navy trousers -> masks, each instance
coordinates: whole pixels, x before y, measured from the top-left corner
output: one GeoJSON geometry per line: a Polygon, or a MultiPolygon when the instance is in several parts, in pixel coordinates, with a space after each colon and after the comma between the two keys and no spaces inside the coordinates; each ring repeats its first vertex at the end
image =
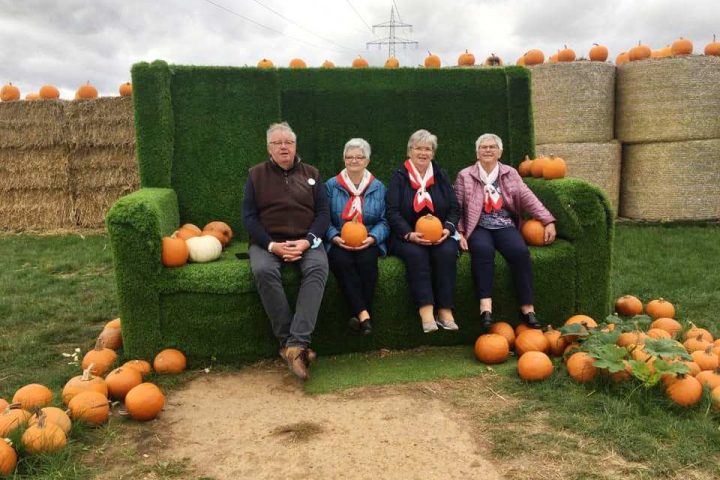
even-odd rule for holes
{"type": "Polygon", "coordinates": [[[356,251],[350,251],[334,245],[328,252],[329,267],[335,276],[342,291],[350,307],[351,314],[355,316],[364,310],[371,312],[375,289],[378,276],[378,259],[380,255],[380,249],[374,245],[365,249],[356,251]]]}

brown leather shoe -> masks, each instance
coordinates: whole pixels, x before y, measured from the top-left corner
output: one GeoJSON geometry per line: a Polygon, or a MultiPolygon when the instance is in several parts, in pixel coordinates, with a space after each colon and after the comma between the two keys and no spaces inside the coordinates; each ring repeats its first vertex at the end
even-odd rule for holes
{"type": "MultiPolygon", "coordinates": [[[[309,364],[315,361],[317,357],[317,355],[315,351],[309,348],[306,349],[307,355],[307,360],[308,364],[309,364]]],[[[279,351],[279,356],[285,361],[287,361],[286,353],[287,347],[282,347],[279,351]]]]}
{"type": "Polygon", "coordinates": [[[300,347],[287,347],[285,350],[285,354],[289,369],[298,377],[303,380],[307,380],[309,378],[308,365],[308,360],[307,349],[300,347]]]}

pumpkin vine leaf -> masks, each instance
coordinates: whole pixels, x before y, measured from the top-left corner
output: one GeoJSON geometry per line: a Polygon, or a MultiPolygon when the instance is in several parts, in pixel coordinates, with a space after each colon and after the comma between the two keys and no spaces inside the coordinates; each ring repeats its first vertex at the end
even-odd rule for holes
{"type": "Polygon", "coordinates": [[[674,358],[678,357],[684,360],[692,360],[692,358],[687,352],[684,347],[673,340],[669,339],[658,339],[646,338],[644,341],[644,351],[649,355],[664,359],[674,358]]]}
{"type": "Polygon", "coordinates": [[[563,326],[558,330],[561,332],[561,336],[571,336],[586,337],[590,335],[590,333],[587,328],[583,325],[579,323],[575,323],[563,326]]]}
{"type": "Polygon", "coordinates": [[[606,332],[598,330],[593,332],[586,340],[584,344],[586,350],[590,351],[594,346],[611,345],[616,346],[617,341],[620,335],[620,332],[616,330],[606,332]]]}
{"type": "Polygon", "coordinates": [[[627,349],[618,346],[614,344],[600,344],[591,346],[588,350],[588,354],[592,357],[596,359],[593,365],[597,368],[603,368],[612,373],[620,372],[625,370],[626,366],[625,360],[627,359],[628,355],[627,349]]]}
{"type": "Polygon", "coordinates": [[[661,377],[667,374],[676,375],[682,375],[690,373],[690,368],[685,364],[681,362],[668,362],[657,358],[653,364],[655,368],[657,374],[661,377]]]}
{"type": "Polygon", "coordinates": [[[657,372],[650,368],[650,365],[643,361],[633,359],[628,361],[630,365],[632,375],[639,380],[647,388],[652,387],[658,383],[660,379],[660,375],[657,374],[657,372]]]}

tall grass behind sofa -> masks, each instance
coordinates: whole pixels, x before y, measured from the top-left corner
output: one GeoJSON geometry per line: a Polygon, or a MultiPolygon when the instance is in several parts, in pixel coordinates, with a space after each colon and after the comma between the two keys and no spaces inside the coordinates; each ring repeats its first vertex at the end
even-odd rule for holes
{"type": "MultiPolygon", "coordinates": [[[[276,355],[277,345],[258,297],[247,260],[236,260],[235,253],[247,250],[247,235],[241,223],[241,201],[248,168],[266,159],[265,132],[270,123],[286,119],[298,134],[298,153],[328,178],[342,168],[342,146],[351,137],[365,137],[374,148],[369,169],[387,185],[391,172],[403,162],[409,134],[424,127],[439,136],[437,159],[453,178],[459,170],[474,162],[474,141],[480,133],[493,131],[504,140],[503,161],[514,164],[534,151],[528,70],[516,67],[479,69],[350,69],[262,70],[251,68],[175,66],[160,61],[136,64],[132,70],[141,189],[117,201],[106,217],[114,255],[125,348],[129,355],[148,358],[164,347],[179,347],[194,361],[214,357],[221,362],[238,362],[276,355]],[[214,219],[229,223],[237,236],[219,261],[168,269],[160,263],[160,237],[171,234],[181,223],[190,222],[201,226],[214,219]]],[[[559,240],[550,247],[532,248],[538,312],[542,321],[556,324],[578,311],[602,318],[609,311],[609,274],[612,219],[607,201],[599,190],[583,182],[569,179],[550,182],[539,180],[528,182],[558,219],[559,240]]],[[[345,326],[349,311],[331,274],[325,291],[313,345],[322,354],[390,348],[471,343],[479,332],[467,253],[459,259],[456,315],[462,330],[423,336],[406,284],[402,263],[396,258],[381,259],[372,337],[348,336],[345,326]]],[[[510,275],[505,261],[496,257],[495,317],[515,321],[516,307],[510,275]]],[[[292,298],[296,291],[299,276],[292,267],[284,272],[292,298]]]]}

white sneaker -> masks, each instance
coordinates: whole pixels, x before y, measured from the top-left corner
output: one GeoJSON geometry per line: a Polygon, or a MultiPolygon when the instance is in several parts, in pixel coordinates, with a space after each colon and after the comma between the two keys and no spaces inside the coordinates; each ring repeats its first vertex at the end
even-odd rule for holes
{"type": "Polygon", "coordinates": [[[459,330],[459,327],[453,319],[444,320],[438,317],[436,320],[436,325],[441,327],[446,330],[455,331],[459,330]]]}

